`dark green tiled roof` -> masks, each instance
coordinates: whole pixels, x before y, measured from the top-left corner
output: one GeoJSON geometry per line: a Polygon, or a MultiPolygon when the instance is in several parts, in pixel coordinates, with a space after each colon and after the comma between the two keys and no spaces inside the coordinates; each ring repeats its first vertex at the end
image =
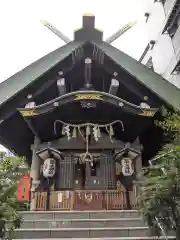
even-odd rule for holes
{"type": "Polygon", "coordinates": [[[152,91],[161,99],[175,108],[179,110],[180,110],[180,89],[179,89],[168,81],[163,78],[162,77],[146,67],[139,62],[112,46],[104,42],[105,43],[96,44],[101,50],[119,65],[126,71],[130,74],[134,76],[140,83],[144,85],[152,91]]]}
{"type": "Polygon", "coordinates": [[[11,98],[17,93],[22,90],[35,80],[53,67],[58,63],[71,54],[72,51],[81,45],[82,45],[82,42],[72,42],[70,43],[65,45],[59,48],[38,60],[14,75],[5,81],[1,83],[0,84],[0,105],[7,101],[7,100],[11,98]]]}

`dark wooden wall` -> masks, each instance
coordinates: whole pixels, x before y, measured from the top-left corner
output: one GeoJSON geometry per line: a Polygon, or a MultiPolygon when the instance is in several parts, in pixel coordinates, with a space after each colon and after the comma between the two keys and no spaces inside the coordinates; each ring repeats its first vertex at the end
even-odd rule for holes
{"type": "Polygon", "coordinates": [[[55,186],[56,190],[61,190],[72,189],[74,188],[75,170],[75,162],[74,162],[72,157],[70,154],[66,154],[63,159],[59,161],[59,164],[57,164],[57,173],[56,184],[55,186]]]}
{"type": "Polygon", "coordinates": [[[76,167],[76,160],[74,159],[72,155],[68,154],[64,156],[64,159],[60,160],[58,164],[57,165],[57,174],[55,188],[56,190],[77,189],[97,190],[104,189],[115,189],[116,187],[116,182],[115,163],[112,158],[113,158],[112,153],[109,151],[102,153],[97,161],[99,161],[99,164],[97,164],[96,171],[96,176],[92,175],[91,168],[91,164],[87,163],[77,170],[76,167]],[[83,167],[84,169],[84,177],[83,174],[83,167]]]}
{"type": "Polygon", "coordinates": [[[115,189],[116,185],[115,165],[115,164],[112,158],[112,153],[110,152],[106,152],[102,154],[101,154],[100,158],[101,174],[101,186],[100,184],[101,189],[115,189]]]}

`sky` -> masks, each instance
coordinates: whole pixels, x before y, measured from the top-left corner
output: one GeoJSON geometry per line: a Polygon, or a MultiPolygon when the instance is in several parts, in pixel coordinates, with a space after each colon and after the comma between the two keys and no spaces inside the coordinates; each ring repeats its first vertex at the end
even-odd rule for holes
{"type": "Polygon", "coordinates": [[[145,31],[144,4],[145,0],[90,0],[41,0],[0,0],[0,67],[0,83],[6,79],[38,59],[64,44],[64,42],[43,26],[40,22],[40,20],[47,20],[71,39],[73,39],[73,30],[74,30],[82,26],[82,15],[86,13],[93,13],[96,17],[96,27],[104,31],[104,40],[124,25],[131,21],[137,21],[137,24],[120,38],[115,41],[113,45],[138,60],[147,44],[147,39],[145,31]]]}

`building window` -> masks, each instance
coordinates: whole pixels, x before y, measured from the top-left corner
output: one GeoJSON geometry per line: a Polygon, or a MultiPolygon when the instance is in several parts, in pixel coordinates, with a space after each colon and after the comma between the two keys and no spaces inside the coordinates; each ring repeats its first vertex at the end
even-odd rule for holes
{"type": "Polygon", "coordinates": [[[176,66],[172,72],[172,75],[180,75],[180,61],[179,61],[176,66]]]}
{"type": "Polygon", "coordinates": [[[167,22],[163,31],[163,33],[168,33],[171,38],[173,38],[176,32],[180,25],[180,0],[177,0],[172,10],[167,22]]]}
{"type": "Polygon", "coordinates": [[[171,38],[173,38],[176,32],[180,25],[180,16],[178,16],[175,21],[171,28],[169,28],[168,32],[171,38]]]}
{"type": "Polygon", "coordinates": [[[153,70],[154,72],[153,62],[152,61],[152,57],[150,57],[146,64],[146,65],[148,68],[153,70]]]}

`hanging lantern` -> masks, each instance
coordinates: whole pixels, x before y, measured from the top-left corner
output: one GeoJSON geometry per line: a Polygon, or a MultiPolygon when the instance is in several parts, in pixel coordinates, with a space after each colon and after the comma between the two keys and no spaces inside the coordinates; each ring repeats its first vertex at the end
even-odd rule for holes
{"type": "Polygon", "coordinates": [[[132,176],[134,172],[132,160],[129,158],[124,158],[121,160],[122,166],[122,174],[125,176],[132,176]]]}
{"type": "Polygon", "coordinates": [[[52,178],[54,176],[56,169],[56,163],[55,159],[51,158],[47,158],[44,162],[43,167],[43,176],[46,178],[52,178]]]}

